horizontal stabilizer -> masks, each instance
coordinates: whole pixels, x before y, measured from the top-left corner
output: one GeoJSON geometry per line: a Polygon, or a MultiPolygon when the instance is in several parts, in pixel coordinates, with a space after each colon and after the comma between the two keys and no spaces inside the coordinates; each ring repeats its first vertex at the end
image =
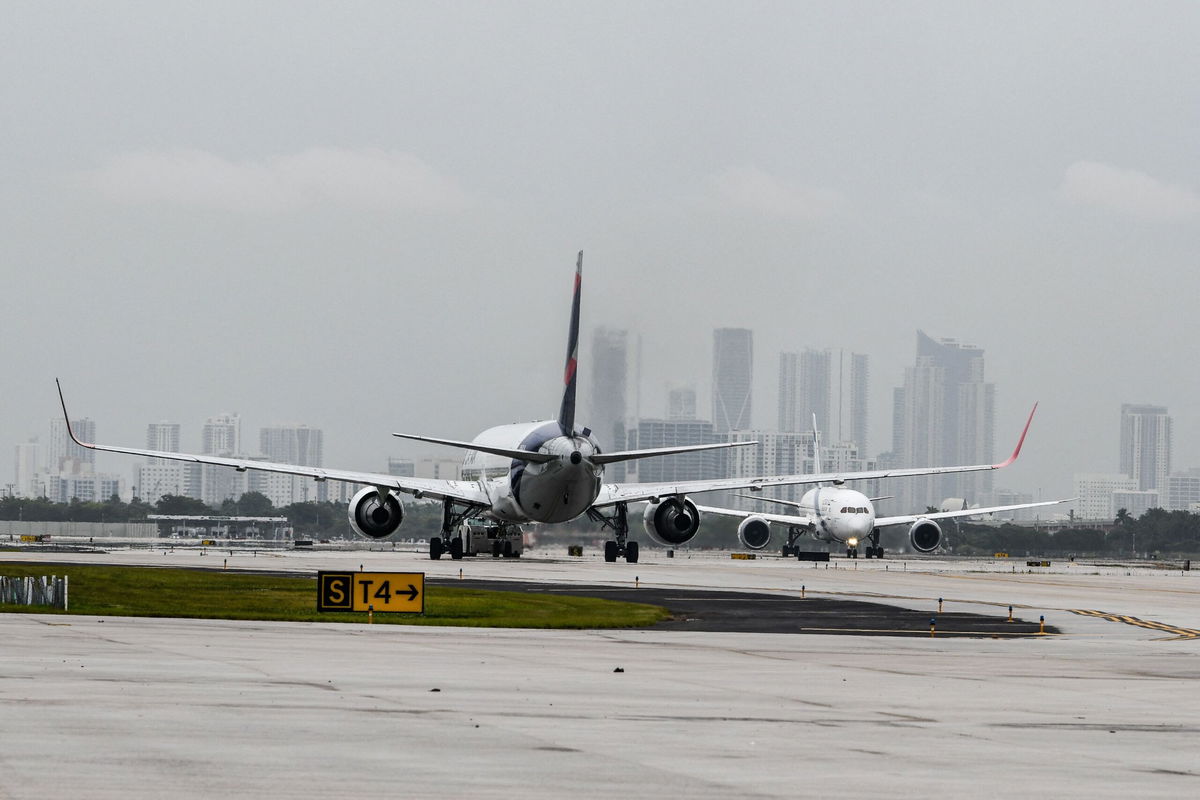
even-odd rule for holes
{"type": "Polygon", "coordinates": [[[395,437],[437,444],[491,454],[532,463],[545,463],[555,460],[557,456],[546,453],[536,452],[485,445],[476,443],[399,433],[392,433],[395,437]]]}
{"type": "Polygon", "coordinates": [[[697,445],[623,451],[610,453],[599,453],[592,456],[592,462],[598,464],[605,464],[653,457],[701,451],[753,445],[757,445],[758,441],[747,441],[743,442],[705,444],[697,445]]]}

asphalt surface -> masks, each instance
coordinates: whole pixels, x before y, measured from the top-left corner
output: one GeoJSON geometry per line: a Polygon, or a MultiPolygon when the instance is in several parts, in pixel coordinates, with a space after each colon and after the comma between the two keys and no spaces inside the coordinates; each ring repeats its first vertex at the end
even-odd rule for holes
{"type": "MultiPolygon", "coordinates": [[[[931,619],[935,620],[935,635],[962,637],[1015,637],[1039,635],[1039,620],[1022,620],[1016,616],[1011,624],[1006,616],[965,613],[933,613],[868,602],[812,597],[802,598],[772,594],[679,588],[636,588],[491,580],[426,580],[430,585],[453,586],[485,590],[531,592],[559,595],[584,596],[648,604],[668,608],[673,618],[653,626],[655,630],[681,630],[711,632],[840,634],[849,635],[893,635],[898,636],[929,635],[931,619]]],[[[1058,634],[1058,628],[1046,625],[1045,634],[1058,634]]]]}

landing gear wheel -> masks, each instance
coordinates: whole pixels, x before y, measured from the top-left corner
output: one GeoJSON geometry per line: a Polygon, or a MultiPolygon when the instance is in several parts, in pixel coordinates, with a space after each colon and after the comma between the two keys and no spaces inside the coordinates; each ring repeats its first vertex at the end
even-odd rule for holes
{"type": "Polygon", "coordinates": [[[505,558],[510,558],[514,557],[513,546],[511,541],[507,540],[503,542],[502,553],[505,558]]]}
{"type": "Polygon", "coordinates": [[[440,537],[431,537],[429,544],[429,553],[431,560],[440,560],[441,557],[444,551],[442,540],[440,537]]]}
{"type": "Polygon", "coordinates": [[[499,558],[501,555],[501,542],[497,540],[493,542],[492,547],[492,558],[499,558]]]}
{"type": "Polygon", "coordinates": [[[784,545],[782,549],[782,557],[786,558],[793,556],[798,556],[799,550],[799,546],[794,546],[784,545]]]}
{"type": "Polygon", "coordinates": [[[612,540],[605,541],[604,550],[604,558],[606,562],[612,563],[617,560],[617,543],[612,540]]]}
{"type": "Polygon", "coordinates": [[[452,559],[455,560],[461,560],[463,557],[463,541],[461,537],[457,537],[450,541],[449,551],[452,559]]]}
{"type": "Polygon", "coordinates": [[[856,559],[858,556],[858,552],[856,548],[848,548],[846,554],[848,558],[852,558],[856,559]]]}
{"type": "Polygon", "coordinates": [[[638,542],[632,541],[627,543],[626,548],[626,559],[627,563],[634,564],[638,563],[639,549],[638,542]]]}

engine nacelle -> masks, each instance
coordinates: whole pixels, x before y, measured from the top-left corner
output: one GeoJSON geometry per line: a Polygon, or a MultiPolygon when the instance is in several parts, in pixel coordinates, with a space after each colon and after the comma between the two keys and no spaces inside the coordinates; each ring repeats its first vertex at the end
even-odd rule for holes
{"type": "Polygon", "coordinates": [[[737,529],[738,538],[744,547],[754,550],[761,550],[767,547],[771,538],[771,532],[769,522],[761,517],[751,516],[742,520],[737,529]]]}
{"type": "Polygon", "coordinates": [[[354,496],[348,505],[348,515],[350,524],[354,531],[361,535],[374,539],[382,539],[391,535],[400,527],[403,517],[402,505],[396,495],[389,493],[384,500],[376,487],[365,487],[354,496]]]}
{"type": "Polygon", "coordinates": [[[670,497],[657,503],[648,503],[643,516],[644,527],[649,536],[661,545],[676,546],[684,544],[694,538],[698,531],[700,522],[700,513],[691,499],[670,497]]]}
{"type": "Polygon", "coordinates": [[[910,542],[914,550],[923,553],[930,553],[938,548],[942,540],[942,534],[940,526],[934,521],[929,519],[919,519],[910,526],[909,534],[910,542]]]}

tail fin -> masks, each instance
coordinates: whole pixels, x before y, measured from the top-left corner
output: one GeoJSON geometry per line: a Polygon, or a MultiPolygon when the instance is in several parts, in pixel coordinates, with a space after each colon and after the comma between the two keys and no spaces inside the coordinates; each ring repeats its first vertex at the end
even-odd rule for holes
{"type": "Polygon", "coordinates": [[[568,343],[564,377],[564,390],[558,418],[558,423],[563,434],[569,436],[573,434],[574,428],[576,397],[576,383],[581,285],[583,250],[578,254],[568,338],[568,343]]]}

